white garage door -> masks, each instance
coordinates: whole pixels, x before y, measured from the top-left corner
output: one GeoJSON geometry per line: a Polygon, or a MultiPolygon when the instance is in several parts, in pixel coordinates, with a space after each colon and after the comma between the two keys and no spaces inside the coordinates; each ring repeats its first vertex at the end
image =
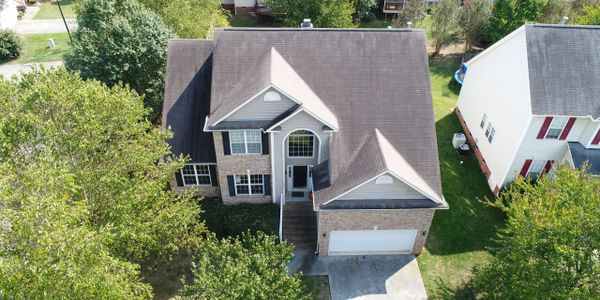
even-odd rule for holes
{"type": "Polygon", "coordinates": [[[411,252],[417,232],[417,230],[352,230],[350,231],[331,231],[330,235],[329,250],[329,255],[347,255],[370,254],[406,254],[411,252]]]}

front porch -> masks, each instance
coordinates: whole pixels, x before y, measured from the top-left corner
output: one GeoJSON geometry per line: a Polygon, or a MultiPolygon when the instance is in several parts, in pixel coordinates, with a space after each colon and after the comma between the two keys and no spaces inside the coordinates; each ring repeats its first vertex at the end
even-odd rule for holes
{"type": "Polygon", "coordinates": [[[313,209],[313,205],[311,201],[298,201],[294,202],[284,202],[282,206],[280,224],[280,238],[289,242],[294,245],[296,250],[301,250],[313,252],[317,251],[317,220],[316,213],[313,209]]]}

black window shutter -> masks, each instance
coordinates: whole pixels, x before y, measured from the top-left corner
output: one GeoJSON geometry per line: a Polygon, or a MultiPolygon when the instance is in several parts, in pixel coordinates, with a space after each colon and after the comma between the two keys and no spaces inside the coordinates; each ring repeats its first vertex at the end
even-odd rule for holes
{"type": "Polygon", "coordinates": [[[263,182],[264,188],[264,194],[267,195],[271,195],[271,191],[270,188],[271,187],[270,182],[270,177],[272,177],[268,174],[266,174],[265,173],[263,182]]]}
{"type": "Polygon", "coordinates": [[[227,177],[229,192],[230,196],[236,196],[235,186],[234,177],[233,175],[228,175],[227,177]]]}
{"type": "Polygon", "coordinates": [[[262,154],[269,154],[269,135],[267,132],[263,132],[262,135],[262,154]]]}
{"type": "Polygon", "coordinates": [[[231,153],[229,137],[229,132],[225,131],[223,131],[222,134],[223,147],[224,151],[224,155],[230,155],[231,153]]]}
{"type": "Polygon", "coordinates": [[[212,186],[218,186],[219,184],[217,174],[216,165],[209,165],[209,169],[210,173],[212,186]]]}
{"type": "Polygon", "coordinates": [[[182,177],[181,172],[177,172],[176,174],[175,172],[176,183],[177,181],[177,186],[180,186],[178,187],[184,186],[183,178],[182,177]]]}

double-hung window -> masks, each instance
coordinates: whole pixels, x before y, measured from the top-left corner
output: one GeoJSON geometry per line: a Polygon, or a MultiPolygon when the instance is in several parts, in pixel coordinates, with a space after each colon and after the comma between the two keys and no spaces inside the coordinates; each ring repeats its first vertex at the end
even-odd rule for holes
{"type": "Polygon", "coordinates": [[[549,127],[545,137],[547,139],[558,139],[562,132],[569,118],[565,117],[554,117],[549,127]]]}
{"type": "Polygon", "coordinates": [[[537,180],[544,171],[544,168],[547,162],[548,161],[542,160],[534,160],[529,170],[528,171],[527,176],[533,180],[537,180]]]}
{"type": "Polygon", "coordinates": [[[183,168],[181,169],[181,173],[185,186],[194,185],[211,185],[211,177],[209,165],[205,164],[185,164],[183,168]]]}
{"type": "Polygon", "coordinates": [[[230,131],[229,135],[231,150],[232,154],[262,154],[262,145],[261,132],[258,130],[251,130],[249,131],[230,131]]]}
{"type": "Polygon", "coordinates": [[[264,194],[264,176],[261,174],[236,174],[235,177],[235,187],[237,195],[260,195],[264,194]]]}
{"type": "Polygon", "coordinates": [[[485,132],[485,135],[488,140],[489,144],[490,143],[492,142],[495,135],[495,129],[492,124],[493,123],[489,122],[485,132]]]}
{"type": "Polygon", "coordinates": [[[303,130],[299,130],[292,133],[288,138],[288,157],[313,157],[314,151],[314,135],[309,131],[303,130]]]}

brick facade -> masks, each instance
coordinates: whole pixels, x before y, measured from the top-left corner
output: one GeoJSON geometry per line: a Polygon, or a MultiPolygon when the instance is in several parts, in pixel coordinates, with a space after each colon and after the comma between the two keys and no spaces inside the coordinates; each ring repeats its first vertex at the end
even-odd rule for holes
{"type": "Polygon", "coordinates": [[[247,15],[255,12],[255,8],[254,6],[248,7],[239,6],[235,6],[235,15],[247,15]]]}
{"type": "Polygon", "coordinates": [[[252,174],[271,174],[271,156],[258,154],[248,155],[224,155],[223,145],[221,132],[213,132],[214,143],[217,162],[217,169],[222,200],[224,204],[257,203],[268,203],[272,202],[272,195],[246,195],[230,196],[227,179],[227,175],[246,174],[249,169],[252,174]]]}
{"type": "Polygon", "coordinates": [[[324,256],[328,255],[329,238],[331,230],[366,230],[417,229],[417,235],[413,247],[412,254],[418,255],[422,252],[429,230],[435,210],[436,209],[382,209],[380,210],[321,210],[318,212],[319,226],[318,232],[319,242],[319,255],[324,256]]]}

